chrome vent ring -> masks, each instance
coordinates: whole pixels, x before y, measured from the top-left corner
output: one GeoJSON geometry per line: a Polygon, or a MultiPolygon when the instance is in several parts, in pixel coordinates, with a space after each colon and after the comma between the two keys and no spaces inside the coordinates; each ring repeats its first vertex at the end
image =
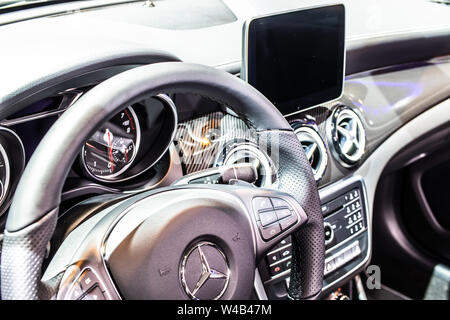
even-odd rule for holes
{"type": "Polygon", "coordinates": [[[295,128],[294,126],[294,131],[303,147],[308,160],[310,164],[316,181],[320,181],[324,174],[326,170],[328,161],[328,157],[326,148],[325,144],[323,140],[317,131],[313,128],[305,125],[300,125],[302,126],[295,128]]]}
{"type": "Polygon", "coordinates": [[[258,180],[254,183],[259,187],[268,187],[277,182],[277,172],[274,164],[270,158],[266,153],[259,149],[257,145],[249,142],[243,142],[241,143],[231,144],[225,147],[224,151],[218,154],[214,162],[214,166],[231,165],[243,163],[252,163],[255,167],[258,173],[258,180]]]}
{"type": "Polygon", "coordinates": [[[341,164],[347,167],[354,165],[363,157],[365,150],[366,140],[364,127],[358,115],[351,109],[345,106],[339,106],[334,112],[331,118],[331,123],[329,131],[331,140],[333,144],[335,152],[340,160],[342,160],[341,164]]]}

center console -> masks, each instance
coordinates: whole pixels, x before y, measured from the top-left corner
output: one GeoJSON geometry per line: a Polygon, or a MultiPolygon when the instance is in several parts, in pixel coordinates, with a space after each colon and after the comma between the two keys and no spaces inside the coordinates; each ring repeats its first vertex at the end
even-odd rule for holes
{"type": "MultiPolygon", "coordinates": [[[[347,281],[361,270],[369,260],[370,254],[370,236],[368,224],[368,214],[364,184],[360,178],[352,178],[341,182],[335,186],[327,187],[319,191],[324,219],[325,246],[326,252],[324,270],[323,293],[325,294],[347,281]]],[[[286,299],[290,272],[292,251],[291,238],[289,237],[282,241],[267,254],[266,259],[259,264],[258,268],[265,291],[269,299],[286,299]]]]}

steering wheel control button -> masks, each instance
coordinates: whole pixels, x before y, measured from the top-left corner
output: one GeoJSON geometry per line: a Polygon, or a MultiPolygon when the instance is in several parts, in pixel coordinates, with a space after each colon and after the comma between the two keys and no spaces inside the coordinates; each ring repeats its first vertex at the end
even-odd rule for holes
{"type": "Polygon", "coordinates": [[[276,265],[275,265],[271,267],[270,268],[270,272],[272,276],[275,276],[283,272],[284,271],[283,266],[283,264],[278,264],[276,265]]]}
{"type": "Polygon", "coordinates": [[[287,208],[288,210],[292,210],[292,209],[288,202],[282,199],[278,198],[271,198],[272,203],[274,208],[278,209],[281,208],[287,208]]]}
{"type": "Polygon", "coordinates": [[[269,240],[281,233],[281,229],[279,224],[277,223],[275,224],[273,224],[266,228],[262,227],[262,225],[259,227],[262,237],[264,240],[269,240]]]}
{"type": "Polygon", "coordinates": [[[276,213],[274,212],[276,211],[269,211],[265,212],[259,213],[259,216],[261,224],[264,227],[268,226],[273,223],[278,221],[278,218],[276,213]]]}
{"type": "Polygon", "coordinates": [[[269,265],[277,262],[280,260],[281,260],[278,252],[277,252],[267,255],[267,260],[269,264],[269,265]]]}
{"type": "Polygon", "coordinates": [[[276,212],[278,219],[280,220],[284,218],[292,216],[292,211],[286,208],[287,209],[277,209],[276,212]]]}
{"type": "Polygon", "coordinates": [[[282,259],[284,259],[291,256],[292,255],[292,251],[291,246],[290,246],[286,248],[281,250],[280,253],[281,260],[282,259]]]}
{"type": "Polygon", "coordinates": [[[282,240],[281,240],[278,246],[280,248],[285,246],[291,243],[291,238],[290,236],[286,238],[282,240]]]}
{"type": "Polygon", "coordinates": [[[87,293],[81,300],[105,300],[105,298],[102,292],[98,286],[96,286],[96,287],[87,293]]]}
{"type": "Polygon", "coordinates": [[[84,293],[78,281],[74,283],[73,284],[67,297],[68,300],[77,300],[81,298],[84,293]]]}
{"type": "Polygon", "coordinates": [[[84,271],[79,280],[81,287],[84,291],[86,291],[95,285],[99,283],[99,282],[95,274],[90,269],[86,269],[88,270],[84,271]]]}
{"type": "Polygon", "coordinates": [[[258,213],[264,211],[273,210],[272,204],[269,198],[267,197],[254,197],[252,203],[253,201],[253,209],[258,213]]]}
{"type": "Polygon", "coordinates": [[[292,261],[293,260],[287,260],[289,261],[285,261],[283,264],[284,269],[287,270],[291,269],[292,261]]]}
{"type": "Polygon", "coordinates": [[[279,221],[282,231],[286,230],[296,224],[298,220],[296,215],[295,214],[287,218],[280,220],[280,223],[279,221]]]}

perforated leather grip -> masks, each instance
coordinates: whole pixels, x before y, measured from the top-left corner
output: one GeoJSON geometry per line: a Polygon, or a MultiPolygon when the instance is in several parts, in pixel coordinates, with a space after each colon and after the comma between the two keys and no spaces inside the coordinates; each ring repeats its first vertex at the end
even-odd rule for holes
{"type": "Polygon", "coordinates": [[[46,253],[46,247],[55,229],[57,218],[57,210],[53,210],[36,222],[21,231],[11,232],[6,231],[3,244],[1,278],[2,299],[9,300],[26,300],[49,299],[56,293],[57,283],[53,283],[47,284],[40,281],[41,274],[42,262],[46,253]]]}
{"type": "Polygon", "coordinates": [[[267,131],[259,133],[259,140],[260,146],[266,147],[278,170],[279,190],[289,193],[296,199],[305,211],[308,217],[308,223],[292,235],[293,250],[289,292],[289,297],[293,299],[313,299],[321,293],[324,269],[324,255],[325,247],[324,243],[323,220],[318,192],[312,171],[303,149],[294,132],[286,131],[267,131]]]}

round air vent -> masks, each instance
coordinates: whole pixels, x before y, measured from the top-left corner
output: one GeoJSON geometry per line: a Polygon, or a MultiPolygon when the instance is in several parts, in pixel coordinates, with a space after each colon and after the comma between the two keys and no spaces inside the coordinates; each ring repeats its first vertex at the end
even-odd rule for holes
{"type": "Polygon", "coordinates": [[[215,166],[228,165],[232,165],[242,163],[252,163],[258,172],[258,179],[254,184],[260,187],[266,187],[272,185],[277,179],[275,167],[270,158],[255,145],[251,143],[243,143],[233,144],[226,147],[224,152],[215,160],[215,166]]]}
{"type": "Polygon", "coordinates": [[[341,161],[341,164],[347,167],[354,165],[361,159],[364,154],[366,141],[365,130],[361,121],[357,114],[352,110],[345,106],[339,106],[334,112],[330,121],[330,127],[328,131],[336,154],[341,161]]]}
{"type": "Polygon", "coordinates": [[[303,147],[308,160],[312,168],[315,180],[318,181],[322,178],[326,170],[328,158],[326,149],[325,144],[323,140],[316,130],[308,126],[302,126],[295,128],[294,125],[295,132],[299,140],[303,147]]]}

